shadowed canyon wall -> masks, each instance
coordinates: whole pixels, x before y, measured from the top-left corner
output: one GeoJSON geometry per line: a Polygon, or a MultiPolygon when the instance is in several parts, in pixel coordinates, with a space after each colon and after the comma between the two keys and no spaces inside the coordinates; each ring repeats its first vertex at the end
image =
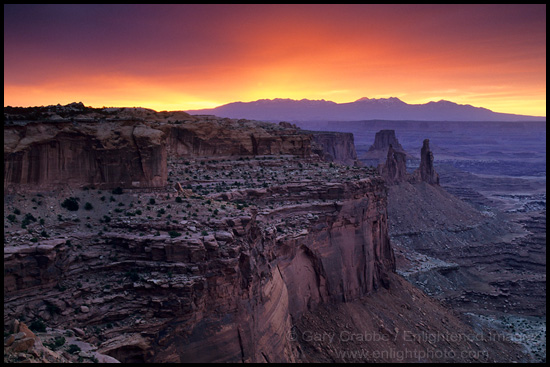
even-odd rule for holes
{"type": "MultiPolygon", "coordinates": [[[[364,177],[329,182],[323,178],[279,183],[253,189],[236,189],[209,195],[210,199],[229,206],[244,200],[256,205],[236,215],[208,220],[208,224],[187,220],[174,223],[152,220],[134,225],[128,220],[113,220],[99,237],[94,233],[73,231],[67,237],[46,239],[4,249],[5,321],[25,314],[43,317],[49,326],[65,328],[117,324],[116,328],[105,328],[98,351],[126,362],[294,362],[299,354],[297,344],[288,337],[296,320],[321,304],[353,301],[382,287],[391,288],[388,273],[395,271],[395,261],[388,234],[386,185],[380,177],[372,173],[364,177]],[[198,235],[172,237],[169,230],[194,231],[198,235]],[[208,225],[208,232],[189,228],[208,225]],[[274,223],[286,223],[283,230],[274,223]]],[[[163,187],[167,178],[167,155],[187,158],[265,154],[280,157],[260,162],[267,169],[287,169],[307,161],[320,162],[311,150],[311,134],[260,125],[247,129],[249,122],[222,120],[214,122],[166,125],[130,124],[33,124],[6,128],[5,186],[28,185],[34,188],[48,189],[62,183],[76,186],[93,185],[100,187],[163,187]]],[[[335,156],[352,155],[348,140],[341,144],[347,150],[335,156]]],[[[203,205],[203,197],[187,199],[196,206],[203,205]]],[[[234,159],[232,165],[247,164],[234,159]]]]}
{"type": "Polygon", "coordinates": [[[167,176],[166,150],[162,132],[143,123],[129,122],[121,123],[84,123],[80,124],[66,123],[32,123],[22,126],[4,126],[4,189],[45,190],[62,186],[77,187],[92,186],[104,188],[127,187],[161,187],[165,185],[167,176]]]}

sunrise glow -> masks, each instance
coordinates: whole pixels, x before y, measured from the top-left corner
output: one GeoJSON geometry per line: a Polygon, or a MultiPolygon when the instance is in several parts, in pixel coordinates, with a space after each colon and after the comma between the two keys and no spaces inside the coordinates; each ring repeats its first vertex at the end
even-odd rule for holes
{"type": "Polygon", "coordinates": [[[423,103],[443,99],[490,109],[498,112],[546,116],[546,5],[165,5],[4,5],[4,105],[21,106],[43,105],[81,101],[90,106],[138,106],[162,110],[180,110],[209,108],[235,101],[249,101],[266,98],[325,99],[340,103],[353,101],[362,97],[377,98],[394,96],[408,103],[423,103]]]}

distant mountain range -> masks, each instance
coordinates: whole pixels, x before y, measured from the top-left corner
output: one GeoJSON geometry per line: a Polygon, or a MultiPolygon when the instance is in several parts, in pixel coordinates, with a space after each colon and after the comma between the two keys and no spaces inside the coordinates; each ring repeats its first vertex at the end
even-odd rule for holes
{"type": "Polygon", "coordinates": [[[485,108],[459,104],[444,100],[422,104],[408,104],[395,97],[374,99],[364,97],[350,103],[336,103],[331,101],[321,100],[263,99],[250,102],[234,102],[211,109],[193,110],[186,110],[190,114],[209,114],[221,117],[271,121],[346,121],[378,119],[383,120],[453,121],[545,121],[546,117],[498,113],[485,108]]]}

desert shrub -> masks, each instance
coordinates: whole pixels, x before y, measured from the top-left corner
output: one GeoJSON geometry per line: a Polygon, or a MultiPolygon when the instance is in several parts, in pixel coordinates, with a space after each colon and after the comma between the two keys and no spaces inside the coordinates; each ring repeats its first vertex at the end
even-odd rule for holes
{"type": "Polygon", "coordinates": [[[149,204],[152,205],[156,204],[155,203],[155,199],[154,198],[150,198],[149,200],[149,204]]]}
{"type": "Polygon", "coordinates": [[[68,352],[72,354],[75,354],[81,351],[81,348],[78,346],[74,344],[70,344],[67,349],[68,352]]]}
{"type": "Polygon", "coordinates": [[[93,209],[93,205],[91,203],[87,202],[86,202],[84,206],[84,209],[87,210],[91,210],[93,209]]]}
{"type": "Polygon", "coordinates": [[[120,187],[118,187],[112,190],[112,194],[121,195],[123,193],[123,189],[120,187]]]}
{"type": "Polygon", "coordinates": [[[33,221],[31,222],[36,222],[37,220],[32,214],[28,213],[27,213],[24,218],[24,221],[31,223],[29,222],[33,221]]]}
{"type": "Polygon", "coordinates": [[[65,199],[61,205],[64,209],[65,208],[70,211],[76,211],[79,209],[78,198],[70,197],[66,199],[65,199]]]}
{"type": "Polygon", "coordinates": [[[180,233],[176,231],[169,231],[168,234],[169,234],[171,238],[173,238],[181,236],[181,233],[180,233]]]}
{"type": "Polygon", "coordinates": [[[32,331],[39,332],[45,332],[46,330],[46,326],[42,320],[40,319],[35,319],[37,320],[33,320],[29,326],[29,327],[32,331]]]}
{"type": "Polygon", "coordinates": [[[182,198],[178,196],[178,197],[175,198],[175,201],[178,203],[182,203],[183,201],[183,199],[182,198]]]}

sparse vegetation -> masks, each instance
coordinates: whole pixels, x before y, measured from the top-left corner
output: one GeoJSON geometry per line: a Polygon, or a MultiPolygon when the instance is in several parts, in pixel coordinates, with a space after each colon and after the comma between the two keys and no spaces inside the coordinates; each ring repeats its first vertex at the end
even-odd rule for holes
{"type": "Polygon", "coordinates": [[[79,208],[79,202],[78,204],[79,199],[74,197],[70,197],[66,199],[61,203],[61,205],[64,209],[65,208],[70,211],[77,211],[79,208]]]}
{"type": "Polygon", "coordinates": [[[67,352],[71,354],[75,354],[81,351],[81,348],[78,346],[74,344],[70,344],[67,349],[67,352]]]}
{"type": "Polygon", "coordinates": [[[42,319],[36,319],[34,320],[33,320],[29,326],[29,327],[32,331],[39,332],[45,332],[46,330],[46,326],[43,321],[42,319]]]}
{"type": "Polygon", "coordinates": [[[117,195],[119,195],[123,194],[123,189],[120,187],[118,187],[112,190],[112,194],[117,195]]]}
{"type": "Polygon", "coordinates": [[[168,232],[168,233],[171,238],[173,238],[181,236],[182,234],[176,231],[172,231],[174,230],[168,232]]]}

